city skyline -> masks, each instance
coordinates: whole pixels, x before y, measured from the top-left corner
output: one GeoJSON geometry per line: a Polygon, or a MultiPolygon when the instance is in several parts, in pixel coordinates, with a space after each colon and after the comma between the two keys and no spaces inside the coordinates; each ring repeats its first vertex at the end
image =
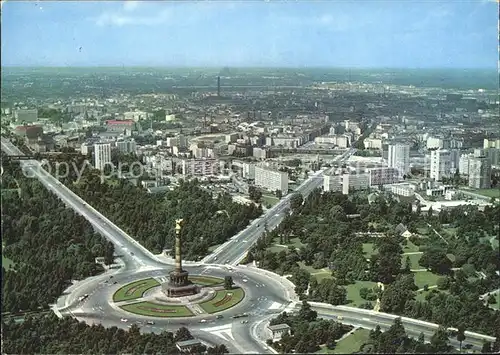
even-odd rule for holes
{"type": "Polygon", "coordinates": [[[359,3],[344,1],[307,3],[303,2],[164,2],[135,1],[117,2],[3,2],[2,7],[2,66],[48,66],[91,67],[95,66],[200,67],[331,67],[378,68],[496,68],[498,61],[497,39],[498,5],[495,1],[474,1],[407,2],[375,1],[359,3]]]}

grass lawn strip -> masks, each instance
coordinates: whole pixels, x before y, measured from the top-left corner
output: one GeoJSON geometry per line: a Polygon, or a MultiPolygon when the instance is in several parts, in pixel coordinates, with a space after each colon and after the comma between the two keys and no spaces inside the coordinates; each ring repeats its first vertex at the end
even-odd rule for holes
{"type": "Polygon", "coordinates": [[[329,350],[326,346],[322,346],[320,351],[316,352],[318,354],[350,354],[354,353],[359,352],[360,348],[364,343],[368,342],[369,338],[370,331],[365,329],[360,328],[355,331],[351,334],[337,343],[335,349],[329,350]]]}
{"type": "Polygon", "coordinates": [[[189,276],[189,280],[194,283],[199,285],[206,286],[221,284],[225,281],[224,280],[220,278],[207,276],[189,276]]]}
{"type": "Polygon", "coordinates": [[[349,302],[347,305],[349,306],[356,307],[367,302],[371,302],[374,304],[375,301],[368,301],[361,298],[359,294],[359,290],[364,287],[372,290],[375,285],[376,287],[376,282],[366,281],[357,281],[353,284],[350,284],[345,286],[347,293],[347,298],[349,302]]]}
{"type": "Polygon", "coordinates": [[[244,295],[244,291],[240,288],[236,288],[231,290],[224,290],[218,291],[213,299],[199,304],[200,307],[208,313],[212,313],[219,312],[232,307],[239,303],[243,299],[244,295]]]}
{"type": "Polygon", "coordinates": [[[120,288],[113,296],[113,301],[117,302],[135,299],[142,297],[144,293],[148,290],[152,288],[161,285],[153,278],[146,279],[140,280],[128,284],[120,288]]]}
{"type": "Polygon", "coordinates": [[[424,285],[432,286],[436,285],[437,280],[438,278],[443,277],[428,271],[423,271],[425,272],[414,272],[415,279],[415,283],[416,285],[419,289],[424,287],[424,285]]]}
{"type": "Polygon", "coordinates": [[[136,314],[147,316],[162,317],[189,317],[194,315],[186,306],[178,305],[166,305],[149,302],[139,302],[122,306],[120,307],[124,310],[136,314]]]}

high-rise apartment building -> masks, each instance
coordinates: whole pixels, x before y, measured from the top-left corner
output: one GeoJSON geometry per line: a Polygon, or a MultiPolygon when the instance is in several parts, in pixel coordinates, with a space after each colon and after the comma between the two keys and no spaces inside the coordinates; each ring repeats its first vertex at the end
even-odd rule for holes
{"type": "Polygon", "coordinates": [[[107,143],[99,143],[94,145],[94,165],[96,169],[103,170],[105,166],[111,164],[111,144],[107,143]]]}
{"type": "Polygon", "coordinates": [[[273,192],[277,190],[281,191],[283,196],[288,193],[288,175],[287,173],[260,166],[255,166],[255,185],[266,189],[273,192]]]}
{"type": "Polygon", "coordinates": [[[116,142],[116,144],[118,151],[125,154],[134,153],[136,152],[136,142],[133,140],[123,140],[125,141],[120,141],[116,142]]]}
{"type": "Polygon", "coordinates": [[[449,150],[438,149],[431,151],[430,174],[430,178],[436,181],[440,180],[444,177],[450,176],[451,170],[451,158],[449,150]]]}
{"type": "Polygon", "coordinates": [[[491,164],[486,156],[478,156],[470,159],[469,166],[469,187],[480,189],[486,189],[491,187],[491,164]]]}
{"type": "Polygon", "coordinates": [[[410,146],[406,144],[397,143],[395,144],[390,144],[388,147],[388,167],[398,169],[399,178],[405,175],[410,172],[410,165],[409,167],[410,159],[410,146]]]}

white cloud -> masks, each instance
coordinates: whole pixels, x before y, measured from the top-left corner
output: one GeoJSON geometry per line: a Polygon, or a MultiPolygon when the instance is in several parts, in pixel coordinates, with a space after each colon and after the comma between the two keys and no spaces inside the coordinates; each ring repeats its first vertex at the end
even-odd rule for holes
{"type": "Polygon", "coordinates": [[[163,9],[163,10],[154,14],[146,15],[133,15],[115,12],[105,12],[100,15],[95,19],[95,23],[99,26],[114,25],[114,26],[137,25],[155,25],[162,24],[168,22],[172,18],[170,9],[163,9]]]}
{"type": "Polygon", "coordinates": [[[127,12],[130,12],[135,10],[139,5],[139,1],[130,0],[126,0],[123,6],[123,10],[127,12]]]}

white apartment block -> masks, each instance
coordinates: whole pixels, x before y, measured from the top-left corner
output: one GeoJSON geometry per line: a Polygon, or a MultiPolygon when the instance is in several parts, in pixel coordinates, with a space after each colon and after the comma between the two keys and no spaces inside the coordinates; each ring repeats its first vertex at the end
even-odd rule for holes
{"type": "Polygon", "coordinates": [[[81,148],[81,154],[83,155],[87,155],[93,151],[93,144],[91,143],[82,143],[81,148]]]}
{"type": "Polygon", "coordinates": [[[342,191],[342,176],[340,175],[324,175],[323,180],[324,178],[323,185],[323,189],[324,191],[328,191],[337,192],[342,191]]]}
{"type": "Polygon", "coordinates": [[[315,137],[315,143],[320,144],[332,144],[337,146],[341,148],[347,148],[350,144],[351,140],[349,135],[345,135],[325,136],[315,137]]]}
{"type": "Polygon", "coordinates": [[[373,168],[368,171],[369,177],[369,186],[375,186],[393,184],[398,182],[399,178],[398,169],[394,168],[373,168]]]}
{"type": "Polygon", "coordinates": [[[125,140],[123,141],[117,141],[116,144],[117,149],[122,153],[126,154],[131,153],[135,153],[136,151],[136,142],[133,140],[125,140]]]}
{"type": "Polygon", "coordinates": [[[451,170],[451,160],[450,153],[448,150],[439,149],[431,151],[430,172],[430,178],[438,181],[442,179],[442,177],[446,177],[450,176],[451,170]]]}
{"type": "Polygon", "coordinates": [[[399,178],[405,175],[410,172],[410,145],[404,144],[396,143],[398,144],[392,144],[388,146],[388,167],[398,169],[399,178]]]}
{"type": "Polygon", "coordinates": [[[14,111],[14,117],[16,121],[23,122],[31,123],[32,122],[36,122],[38,119],[38,110],[36,109],[19,109],[14,111]]]}
{"type": "Polygon", "coordinates": [[[489,139],[485,138],[483,142],[483,147],[484,149],[491,148],[495,148],[500,149],[500,138],[493,139],[489,139]]]}
{"type": "Polygon", "coordinates": [[[195,147],[197,148],[191,149],[192,152],[194,157],[198,159],[201,158],[211,158],[215,157],[215,155],[213,149],[209,148],[201,148],[195,147]]]}
{"type": "Polygon", "coordinates": [[[473,158],[473,154],[463,154],[460,156],[459,163],[459,173],[462,175],[467,175],[468,177],[469,171],[469,167],[470,159],[473,158]]]}
{"type": "Polygon", "coordinates": [[[268,149],[266,148],[262,148],[254,147],[253,150],[253,157],[260,159],[265,159],[269,157],[270,155],[270,153],[268,149]]]}
{"type": "Polygon", "coordinates": [[[369,181],[370,179],[369,174],[344,174],[342,177],[342,193],[348,195],[350,190],[361,190],[369,188],[369,181]]]}
{"type": "Polygon", "coordinates": [[[354,133],[355,134],[361,134],[361,129],[358,122],[351,121],[349,120],[345,120],[344,123],[345,131],[350,131],[354,133]]]}
{"type": "Polygon", "coordinates": [[[218,175],[220,170],[220,164],[218,160],[214,159],[185,159],[181,161],[181,167],[183,175],[200,176],[205,176],[218,175]]]}
{"type": "Polygon", "coordinates": [[[174,137],[170,137],[166,138],[166,146],[169,147],[173,147],[175,146],[181,148],[187,147],[187,140],[185,136],[180,134],[174,137]]]}
{"type": "Polygon", "coordinates": [[[444,148],[444,141],[442,138],[436,137],[428,137],[426,143],[427,150],[428,149],[435,149],[444,148]]]}
{"type": "Polygon", "coordinates": [[[491,165],[488,159],[484,156],[470,158],[469,167],[469,187],[479,189],[486,189],[491,187],[491,165]]]}
{"type": "Polygon", "coordinates": [[[96,169],[103,170],[105,166],[110,164],[111,162],[111,144],[107,143],[100,143],[94,145],[94,165],[96,169]]]}
{"type": "Polygon", "coordinates": [[[288,194],[288,175],[287,173],[260,166],[255,166],[255,185],[266,189],[273,192],[279,190],[281,191],[283,196],[288,194]]]}
{"type": "Polygon", "coordinates": [[[381,139],[371,138],[366,138],[364,141],[364,145],[366,149],[382,149],[382,141],[381,139]]]}
{"type": "Polygon", "coordinates": [[[242,167],[242,174],[243,178],[248,179],[255,179],[255,165],[251,163],[243,163],[241,167],[242,167]]]}
{"type": "Polygon", "coordinates": [[[409,197],[413,196],[415,192],[415,188],[409,184],[396,184],[391,186],[391,191],[392,193],[400,196],[409,197]]]}
{"type": "Polygon", "coordinates": [[[136,121],[145,120],[148,118],[148,114],[147,112],[139,111],[134,111],[130,112],[125,112],[124,114],[124,118],[127,120],[131,120],[136,121]]]}

